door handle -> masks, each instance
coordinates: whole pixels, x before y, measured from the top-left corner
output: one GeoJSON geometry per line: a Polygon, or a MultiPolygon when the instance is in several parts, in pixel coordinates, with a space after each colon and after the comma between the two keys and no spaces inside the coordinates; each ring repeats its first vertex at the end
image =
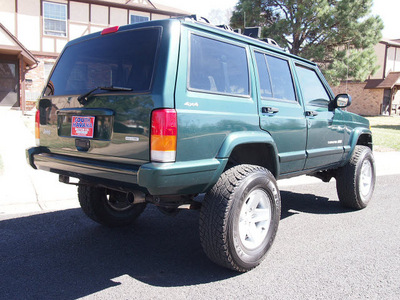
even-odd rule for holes
{"type": "Polygon", "coordinates": [[[262,107],[262,113],[265,113],[274,114],[279,112],[279,108],[269,107],[262,107]]]}
{"type": "Polygon", "coordinates": [[[318,112],[316,111],[307,111],[305,112],[306,116],[311,117],[317,116],[318,114],[318,112]]]}

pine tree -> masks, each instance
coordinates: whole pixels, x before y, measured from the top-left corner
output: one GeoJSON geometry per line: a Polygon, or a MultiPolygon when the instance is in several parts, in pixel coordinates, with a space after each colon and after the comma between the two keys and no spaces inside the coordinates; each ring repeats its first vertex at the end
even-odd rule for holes
{"type": "Polygon", "coordinates": [[[372,0],[239,0],[231,18],[231,27],[238,28],[253,26],[262,26],[262,37],[272,38],[291,53],[315,61],[320,67],[329,81],[335,84],[349,77],[353,79],[363,81],[377,69],[375,52],[373,48],[380,40],[383,23],[379,16],[371,16],[372,0]]]}

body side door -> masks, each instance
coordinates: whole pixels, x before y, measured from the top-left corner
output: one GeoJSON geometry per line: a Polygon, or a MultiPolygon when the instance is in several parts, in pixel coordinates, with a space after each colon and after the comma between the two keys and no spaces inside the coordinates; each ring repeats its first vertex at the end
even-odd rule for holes
{"type": "Polygon", "coordinates": [[[264,50],[253,48],[252,53],[255,63],[259,104],[260,127],[272,136],[277,146],[280,164],[280,174],[285,174],[302,170],[304,166],[306,157],[306,144],[307,136],[306,119],[304,115],[304,109],[297,97],[292,72],[292,68],[289,59],[284,55],[264,50]]]}
{"type": "Polygon", "coordinates": [[[295,62],[295,67],[300,93],[304,106],[307,123],[307,132],[308,130],[306,151],[307,155],[305,169],[314,169],[335,164],[340,162],[342,158],[344,150],[343,146],[344,132],[344,128],[342,124],[343,115],[341,109],[332,109],[330,104],[333,98],[332,93],[322,75],[319,71],[317,67],[295,62]]]}

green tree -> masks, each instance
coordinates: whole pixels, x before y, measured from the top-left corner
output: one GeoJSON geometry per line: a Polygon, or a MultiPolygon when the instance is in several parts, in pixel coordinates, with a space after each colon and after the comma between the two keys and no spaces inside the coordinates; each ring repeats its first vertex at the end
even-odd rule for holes
{"type": "Polygon", "coordinates": [[[291,53],[315,61],[320,66],[329,82],[336,84],[347,77],[362,81],[377,70],[375,53],[373,47],[381,39],[382,21],[379,16],[371,16],[372,0],[239,0],[231,17],[231,27],[238,28],[253,26],[262,26],[262,37],[272,38],[291,53]]]}

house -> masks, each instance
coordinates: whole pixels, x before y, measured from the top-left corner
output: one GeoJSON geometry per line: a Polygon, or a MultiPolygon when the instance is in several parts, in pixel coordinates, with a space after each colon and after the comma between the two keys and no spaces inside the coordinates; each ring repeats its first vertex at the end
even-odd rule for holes
{"type": "Polygon", "coordinates": [[[0,0],[0,105],[19,107],[24,111],[32,108],[41,92],[44,84],[58,56],[68,41],[84,35],[103,30],[108,27],[179,16],[188,15],[189,13],[178,9],[157,4],[153,4],[150,0],[0,0]]]}
{"type": "Polygon", "coordinates": [[[400,39],[395,40],[383,39],[375,46],[375,51],[378,61],[379,69],[364,82],[355,82],[351,81],[343,82],[337,87],[333,87],[334,93],[349,93],[352,97],[352,105],[347,109],[358,114],[370,116],[379,115],[391,115],[400,113],[400,92],[397,91],[400,89],[400,39]]]}

